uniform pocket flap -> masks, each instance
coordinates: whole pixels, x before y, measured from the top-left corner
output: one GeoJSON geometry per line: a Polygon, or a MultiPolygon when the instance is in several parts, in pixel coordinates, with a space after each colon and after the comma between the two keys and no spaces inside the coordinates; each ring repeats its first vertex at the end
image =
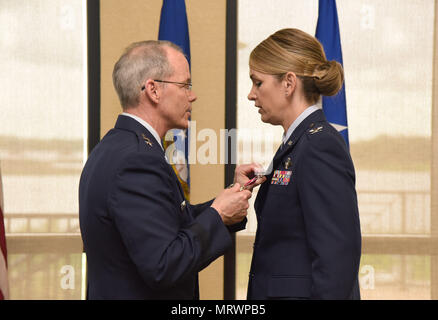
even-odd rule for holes
{"type": "Polygon", "coordinates": [[[268,297],[277,298],[291,297],[298,298],[310,298],[312,282],[310,276],[274,276],[270,278],[268,286],[268,297]]]}

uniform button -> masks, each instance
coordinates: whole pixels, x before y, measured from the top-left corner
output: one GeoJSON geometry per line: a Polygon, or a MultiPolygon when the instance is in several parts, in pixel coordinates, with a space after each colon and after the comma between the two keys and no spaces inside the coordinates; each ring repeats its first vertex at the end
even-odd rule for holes
{"type": "Polygon", "coordinates": [[[253,273],[249,273],[249,276],[250,278],[254,278],[255,274],[253,273]]]}

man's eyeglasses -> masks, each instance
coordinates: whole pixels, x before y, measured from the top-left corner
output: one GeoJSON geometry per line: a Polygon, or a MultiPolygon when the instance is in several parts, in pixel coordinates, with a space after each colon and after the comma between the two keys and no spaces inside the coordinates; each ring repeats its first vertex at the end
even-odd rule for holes
{"type": "MultiPolygon", "coordinates": [[[[160,80],[154,79],[154,81],[163,83],[178,84],[183,86],[181,87],[187,90],[190,91],[192,90],[192,83],[190,82],[191,83],[176,82],[172,81],[160,80]]],[[[142,86],[141,90],[143,91],[145,88],[145,86],[142,86]]]]}

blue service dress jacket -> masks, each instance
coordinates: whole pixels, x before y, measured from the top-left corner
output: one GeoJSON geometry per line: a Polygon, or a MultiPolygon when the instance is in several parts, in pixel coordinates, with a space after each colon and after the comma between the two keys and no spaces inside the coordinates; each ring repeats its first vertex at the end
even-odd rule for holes
{"type": "MultiPolygon", "coordinates": [[[[79,190],[79,211],[81,232],[88,265],[88,299],[199,299],[198,272],[226,251],[231,245],[230,230],[225,226],[216,210],[210,207],[212,201],[199,205],[191,205],[185,198],[180,184],[172,168],[165,159],[165,154],[160,145],[146,128],[134,119],[120,114],[115,125],[92,151],[85,165],[81,176],[79,190]]],[[[243,228],[245,220],[241,226],[234,226],[234,231],[243,228]]]]}
{"type": "Polygon", "coordinates": [[[355,183],[355,171],[348,149],[341,135],[326,120],[322,110],[317,110],[302,121],[274,157],[272,171],[267,177],[267,181],[261,185],[254,205],[258,222],[249,277],[247,299],[360,299],[358,276],[361,251],[361,235],[355,183]]]}

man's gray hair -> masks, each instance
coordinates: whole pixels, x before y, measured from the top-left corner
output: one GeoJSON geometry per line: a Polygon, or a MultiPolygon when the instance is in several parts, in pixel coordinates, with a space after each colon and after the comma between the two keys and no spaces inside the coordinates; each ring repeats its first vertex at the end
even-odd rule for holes
{"type": "Polygon", "coordinates": [[[150,41],[135,42],[128,46],[117,62],[114,67],[112,76],[114,86],[119,98],[121,105],[124,110],[138,105],[141,88],[145,80],[150,79],[162,79],[171,76],[174,72],[168,60],[164,46],[170,47],[182,53],[182,49],[178,46],[169,41],[149,40],[150,41]]]}

